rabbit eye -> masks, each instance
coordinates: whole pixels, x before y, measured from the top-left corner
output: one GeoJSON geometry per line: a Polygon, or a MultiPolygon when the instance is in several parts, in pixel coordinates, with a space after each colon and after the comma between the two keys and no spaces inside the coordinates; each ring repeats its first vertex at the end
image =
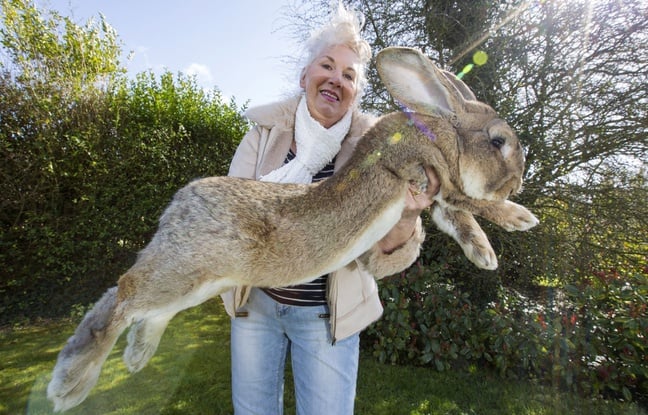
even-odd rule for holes
{"type": "Polygon", "coordinates": [[[503,137],[498,136],[491,139],[491,144],[498,149],[501,149],[503,145],[504,145],[506,141],[503,137]]]}

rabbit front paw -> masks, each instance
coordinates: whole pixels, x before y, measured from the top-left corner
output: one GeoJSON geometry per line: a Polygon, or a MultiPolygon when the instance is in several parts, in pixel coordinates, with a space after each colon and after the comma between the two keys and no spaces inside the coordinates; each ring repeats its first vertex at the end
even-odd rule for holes
{"type": "Polygon", "coordinates": [[[460,243],[466,257],[478,267],[482,269],[495,270],[498,266],[498,261],[495,253],[484,233],[481,235],[476,235],[467,243],[460,243]]]}
{"type": "Polygon", "coordinates": [[[498,267],[498,262],[494,251],[486,235],[470,212],[453,209],[443,205],[443,200],[434,206],[432,212],[432,218],[439,229],[449,235],[458,242],[467,258],[478,267],[484,269],[493,270],[498,267]]]}
{"type": "Polygon", "coordinates": [[[507,231],[525,231],[539,224],[539,220],[526,208],[510,201],[506,201],[503,208],[501,220],[498,224],[507,231]]]}

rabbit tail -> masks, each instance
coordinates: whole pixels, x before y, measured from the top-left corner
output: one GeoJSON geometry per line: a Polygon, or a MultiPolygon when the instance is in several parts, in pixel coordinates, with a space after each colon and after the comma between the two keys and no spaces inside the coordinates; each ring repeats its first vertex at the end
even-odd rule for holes
{"type": "Polygon", "coordinates": [[[119,336],[128,325],[127,321],[116,317],[117,301],[117,287],[113,287],[106,292],[85,317],[72,336],[59,354],[47,392],[48,399],[53,402],[55,411],[64,411],[77,405],[85,399],[97,381],[103,364],[119,336]]]}

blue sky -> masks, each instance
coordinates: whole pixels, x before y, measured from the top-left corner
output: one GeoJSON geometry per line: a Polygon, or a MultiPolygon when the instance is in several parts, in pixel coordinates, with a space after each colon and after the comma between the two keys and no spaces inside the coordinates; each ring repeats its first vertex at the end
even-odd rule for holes
{"type": "Polygon", "coordinates": [[[284,8],[291,0],[191,0],[175,1],[153,0],[35,0],[37,4],[71,17],[77,24],[84,24],[90,16],[99,19],[99,13],[103,14],[110,25],[114,27],[123,43],[123,52],[133,51],[133,57],[124,64],[131,75],[150,69],[160,74],[165,68],[174,73],[179,72],[195,74],[200,85],[206,88],[216,87],[227,97],[234,96],[239,105],[249,100],[249,105],[253,106],[273,101],[298,88],[298,76],[295,67],[285,62],[285,56],[294,56],[298,51],[288,32],[281,27],[286,23],[284,8]]]}

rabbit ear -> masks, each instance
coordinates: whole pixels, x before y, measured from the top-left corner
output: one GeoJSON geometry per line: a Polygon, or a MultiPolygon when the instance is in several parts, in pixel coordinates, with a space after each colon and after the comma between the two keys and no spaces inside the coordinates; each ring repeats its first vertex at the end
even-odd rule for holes
{"type": "Polygon", "coordinates": [[[442,72],[446,79],[450,81],[453,85],[463,97],[465,100],[476,101],[477,99],[472,91],[464,82],[451,72],[443,70],[442,72]]]}
{"type": "Polygon", "coordinates": [[[463,112],[465,97],[449,79],[431,61],[418,50],[404,47],[389,47],[380,51],[376,57],[376,64],[379,75],[390,94],[396,99],[414,111],[431,115],[437,114],[443,116],[447,116],[463,112]]]}

